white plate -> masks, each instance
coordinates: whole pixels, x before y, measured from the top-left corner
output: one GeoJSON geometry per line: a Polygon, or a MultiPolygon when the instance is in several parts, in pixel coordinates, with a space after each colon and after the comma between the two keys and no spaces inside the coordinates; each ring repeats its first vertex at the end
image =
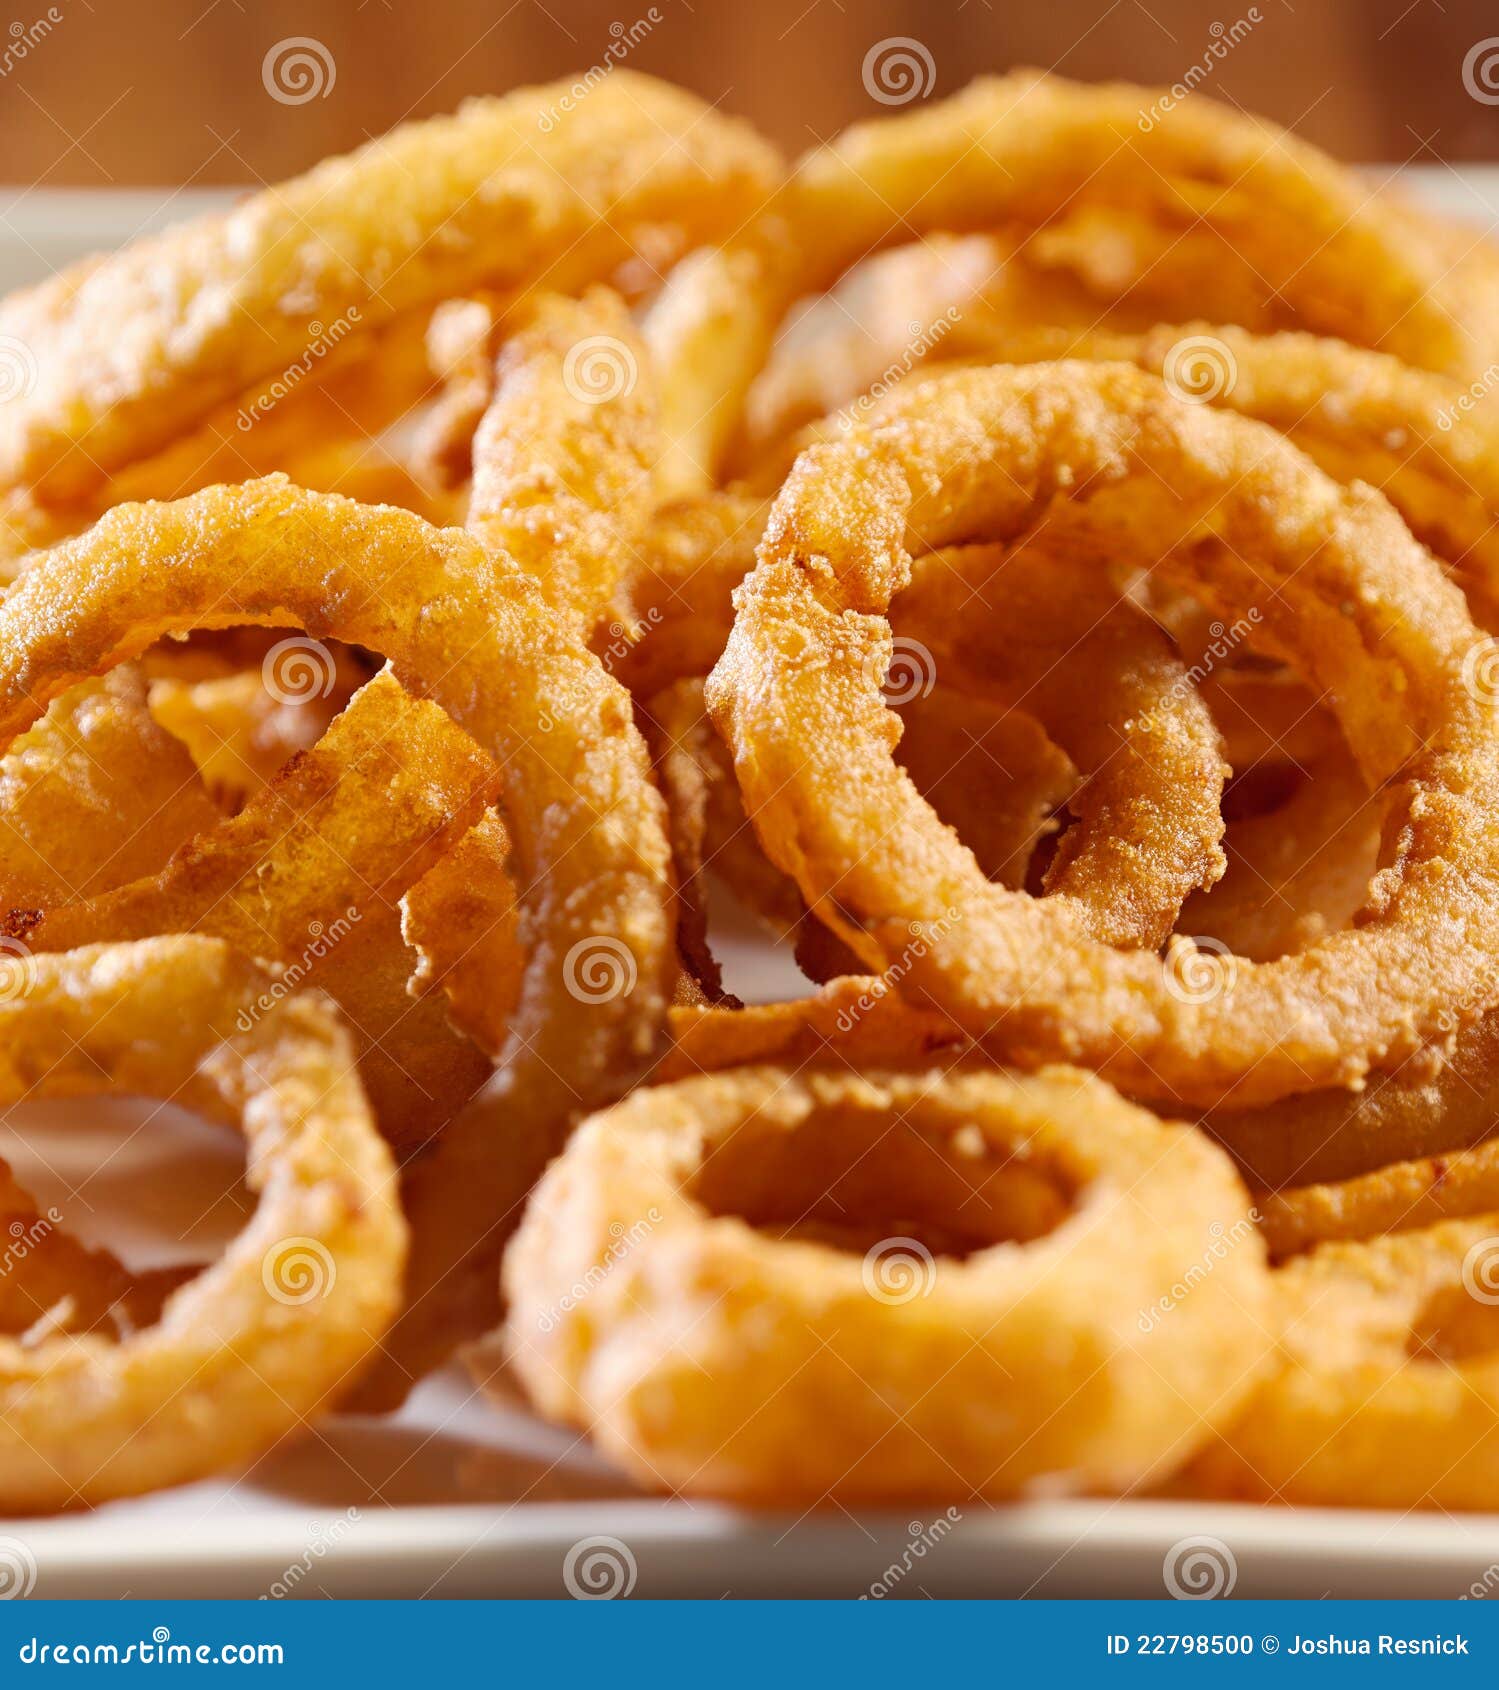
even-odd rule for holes
{"type": "MultiPolygon", "coordinates": [[[[424,1384],[402,1414],[387,1421],[337,1417],[235,1480],[200,1484],[62,1519],[0,1522],[0,1597],[18,1580],[45,1597],[336,1596],[568,1596],[571,1581],[643,1596],[1165,1596],[1181,1585],[1249,1596],[1454,1597],[1499,1589],[1499,1516],[1402,1515],[1158,1502],[1043,1501],[1001,1511],[968,1510],[960,1517],[749,1516],[720,1506],[638,1497],[575,1439],[481,1399],[457,1367],[424,1384]]],[[[146,1134],[128,1105],[56,1104],[27,1111],[27,1147],[11,1146],[43,1207],[55,1201],[75,1230],[162,1260],[164,1242],[185,1260],[201,1256],[239,1211],[221,1195],[234,1182],[239,1150],[230,1136],[157,1112],[146,1134]]],[[[80,253],[116,246],[144,229],[230,198],[221,192],[0,193],[0,291],[44,275],[80,253]]],[[[1408,171],[1424,198],[1488,225],[1499,215],[1499,169],[1408,171]]],[[[720,942],[730,982],[755,999],[794,994],[803,987],[789,963],[731,929],[720,942]]]]}

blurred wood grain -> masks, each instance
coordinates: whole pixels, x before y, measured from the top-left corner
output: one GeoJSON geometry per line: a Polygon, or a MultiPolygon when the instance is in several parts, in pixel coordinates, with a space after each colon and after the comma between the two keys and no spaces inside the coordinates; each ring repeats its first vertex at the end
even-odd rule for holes
{"type": "Polygon", "coordinates": [[[879,112],[860,76],[866,53],[879,41],[910,36],[930,55],[938,95],[982,72],[1031,63],[1090,80],[1114,76],[1164,85],[1177,81],[1241,20],[1259,19],[1213,66],[1204,86],[1216,97],[1280,120],[1344,158],[1382,161],[1499,159],[1499,108],[1465,91],[1463,61],[1475,44],[1499,34],[1499,8],[1490,0],[1236,0],[1060,0],[1023,8],[995,0],[654,0],[320,0],[15,0],[14,22],[0,28],[0,180],[17,185],[238,184],[276,180],[412,117],[450,109],[467,95],[586,71],[623,31],[643,36],[628,57],[635,67],[676,80],[756,121],[792,150],[824,137],[854,118],[879,112]],[[294,106],[273,101],[261,80],[267,52],[294,38],[311,38],[333,65],[324,93],[294,106]]]}

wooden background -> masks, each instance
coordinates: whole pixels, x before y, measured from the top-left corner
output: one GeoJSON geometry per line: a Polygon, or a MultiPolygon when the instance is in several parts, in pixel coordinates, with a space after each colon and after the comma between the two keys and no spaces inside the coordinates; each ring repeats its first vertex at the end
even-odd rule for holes
{"type": "MultiPolygon", "coordinates": [[[[26,185],[221,184],[275,180],[410,117],[450,109],[465,95],[583,71],[603,57],[613,22],[629,26],[651,8],[636,0],[56,0],[12,0],[11,23],[0,26],[0,181],[26,185]],[[299,35],[323,44],[335,68],[329,93],[300,105],[277,104],[262,85],[263,60],[274,44],[299,35]],[[21,58],[14,37],[50,12],[52,20],[21,58]]],[[[1166,85],[1176,81],[1211,47],[1214,23],[1229,27],[1252,10],[1243,0],[1051,0],[1021,5],[1004,0],[654,0],[660,19],[629,58],[632,65],[679,81],[753,119],[796,150],[877,109],[860,81],[865,52],[888,36],[914,36],[931,55],[939,94],[983,71],[1031,62],[1084,78],[1119,76],[1166,85]]],[[[1270,115],[1349,160],[1499,159],[1499,108],[1464,91],[1463,60],[1476,43],[1499,35],[1495,0],[1258,0],[1259,22],[1215,67],[1206,85],[1215,96],[1270,115]]]]}

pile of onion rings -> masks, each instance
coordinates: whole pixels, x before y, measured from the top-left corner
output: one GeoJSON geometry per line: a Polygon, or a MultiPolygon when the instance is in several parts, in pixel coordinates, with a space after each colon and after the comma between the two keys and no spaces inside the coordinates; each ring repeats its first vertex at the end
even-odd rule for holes
{"type": "Polygon", "coordinates": [[[584,1433],[637,1484],[766,1507],[991,1502],[1067,1489],[1403,1506],[1499,1506],[1499,1325],[1487,1248],[1499,1240],[1499,419],[1480,377],[1499,353],[1499,257],[1284,134],[1193,95],[1147,123],[1153,91],[1018,73],[855,127],[790,167],[750,127],[652,79],[618,70],[557,120],[557,89],[524,89],[394,133],[274,190],[0,301],[0,333],[24,346],[37,378],[0,410],[0,1044],[3,1100],[111,1090],[165,1098],[242,1128],[258,1210],[222,1259],[198,1271],[112,1253],[53,1224],[0,1162],[5,1213],[35,1245],[0,1285],[0,1499],[18,1511],[100,1502],[243,1464],[330,1407],[382,1413],[466,1348],[481,1384],[584,1433]],[[755,980],[716,944],[725,899],[808,977],[802,998],[743,1003],[755,980]]]}

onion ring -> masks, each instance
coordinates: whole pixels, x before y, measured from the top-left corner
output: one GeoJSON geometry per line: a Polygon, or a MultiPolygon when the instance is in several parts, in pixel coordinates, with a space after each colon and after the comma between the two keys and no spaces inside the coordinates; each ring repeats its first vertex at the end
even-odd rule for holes
{"type": "Polygon", "coordinates": [[[498,812],[492,809],[406,893],[402,901],[402,933],[420,960],[409,984],[412,993],[444,992],[453,1023],[494,1059],[502,1052],[522,990],[524,953],[514,886],[504,868],[510,857],[510,837],[498,812]]]}
{"type": "Polygon", "coordinates": [[[1375,1170],[1395,1159],[1432,1157],[1476,1144],[1492,1132],[1499,1115],[1499,1016],[1490,1013],[1459,1032],[1451,1057],[1433,1072],[1433,1063],[1417,1058],[1392,1074],[1374,1074],[1361,1092],[1329,1090],[1292,1097],[1262,1109],[1209,1111],[1202,1123],[1234,1156],[1252,1185],[1275,1189],[1315,1182],[1343,1181],[1375,1170]]]}
{"type": "MultiPolygon", "coordinates": [[[[462,1341],[465,1320],[492,1317],[500,1219],[565,1135],[576,1113],[618,1094],[655,1057],[673,979],[671,876],[662,807],[625,693],[567,627],[545,610],[534,582],[507,559],[454,530],[434,530],[406,512],[366,508],[270,479],[238,487],[213,489],[175,504],[117,508],[86,535],[48,552],[0,604],[0,744],[24,728],[56,693],[81,677],[108,668],[170,632],[251,622],[300,626],[386,653],[396,676],[415,697],[431,696],[501,765],[529,955],[521,1000],[496,1078],[443,1136],[443,1167],[465,1169],[443,1227],[419,1229],[403,1331],[421,1329],[434,1347],[462,1341]],[[438,1287],[464,1306],[439,1318],[438,1287]]],[[[415,1169],[408,1200],[420,1209],[415,1169]]]]}
{"type": "Polygon", "coordinates": [[[1346,1181],[1312,1184],[1264,1194],[1259,1201],[1260,1225],[1273,1256],[1290,1257],[1324,1242],[1366,1240],[1391,1233],[1421,1229],[1449,1219],[1499,1213],[1499,1144],[1490,1141],[1437,1156],[1398,1161],[1346,1181]]]}
{"type": "Polygon", "coordinates": [[[1480,625],[1499,629],[1499,422],[1458,383],[1375,352],[1306,334],[1253,335],[1235,327],[1193,322],[1137,335],[1060,331],[996,337],[987,355],[1017,362],[1065,357],[1130,362],[1175,384],[1185,396],[1270,423],[1338,481],[1365,480],[1379,487],[1423,544],[1450,565],[1480,625]]]}
{"type": "Polygon", "coordinates": [[[1183,930],[1210,937],[1239,956],[1261,961],[1299,953],[1328,933],[1346,928],[1364,901],[1375,869],[1381,828],[1381,806],[1345,754],[1312,768],[1284,805],[1230,824],[1224,839],[1229,863],[1222,882],[1188,900],[1182,911],[1183,930]]]}
{"type": "Polygon", "coordinates": [[[1005,1048],[1032,1061],[1062,1056],[1107,1073],[1135,1094],[1205,1105],[1264,1102],[1320,1086],[1347,1085],[1452,1036],[1440,1019],[1452,998],[1471,1021],[1499,998],[1499,979],[1481,960],[1495,919],[1496,702],[1471,684],[1467,666],[1481,641],[1459,595],[1378,494],[1339,488],[1263,425],[1175,401],[1161,384],[1127,366],[1060,364],[966,372],[904,394],[881,425],[805,454],[777,502],[755,572],[736,593],[736,628],[708,687],[709,711],[734,749],[741,787],[765,847],[834,930],[878,967],[896,962],[915,924],[948,923],[906,974],[906,984],[980,1037],[1002,1032],[1005,1048]],[[1059,900],[1031,902],[986,884],[893,766],[880,698],[864,672],[891,598],[908,579],[907,532],[932,545],[1014,533],[1045,513],[1047,524],[1093,531],[1119,557],[1200,593],[1225,614],[1262,598],[1265,637],[1339,701],[1339,720],[1368,781],[1391,783],[1385,860],[1360,926],[1281,962],[1243,965],[1202,991],[1193,956],[1117,952],[1065,933],[1059,900]],[[847,723],[837,738],[800,731],[809,723],[847,723]]]}
{"type": "MultiPolygon", "coordinates": [[[[1062,896],[1087,930],[1113,944],[1160,944],[1171,931],[1188,892],[1211,884],[1222,871],[1220,798],[1226,772],[1213,722],[1166,640],[1139,609],[1117,601],[1104,582],[1060,546],[960,547],[918,558],[895,607],[902,632],[892,652],[901,698],[915,709],[916,734],[900,757],[922,792],[941,801],[941,781],[961,759],[932,735],[922,696],[952,673],[955,689],[991,699],[990,732],[1009,708],[1035,713],[1087,778],[1073,805],[1078,819],[1047,875],[1046,890],[1062,896]]],[[[689,652],[718,647],[732,611],[729,593],[742,575],[747,534],[758,524],[740,524],[741,502],[732,497],[680,505],[645,543],[669,542],[648,589],[647,631],[626,669],[632,679],[655,678],[689,652]]],[[[942,816],[981,852],[981,868],[991,877],[1016,858],[1022,838],[1034,841],[1035,812],[1022,800],[1012,829],[994,825],[992,796],[984,793],[969,808],[949,803],[942,816]]],[[[800,902],[758,873],[744,873],[751,903],[787,931],[800,923],[800,902]]],[[[666,738],[687,744],[680,703],[666,690],[645,702],[646,715],[667,712],[666,738]]],[[[738,796],[720,779],[714,786],[734,813],[719,815],[737,832],[738,796]]],[[[685,783],[677,781],[678,817],[684,812],[685,783]]],[[[969,747],[983,738],[973,724],[969,747]]],[[[1035,759],[1021,765],[1045,774],[1035,759]]]]}
{"type": "Polygon", "coordinates": [[[579,616],[589,628],[615,609],[626,559],[621,535],[630,537],[645,523],[654,500],[653,466],[661,451],[653,384],[640,378],[647,359],[619,296],[597,288],[579,302],[548,295],[535,302],[523,327],[505,342],[499,357],[494,395],[477,428],[473,451],[473,484],[465,527],[487,545],[500,547],[537,578],[549,605],[579,616]]]}
{"type": "Polygon", "coordinates": [[[798,1072],[809,1066],[836,1066],[856,1075],[871,1067],[926,1070],[972,1059],[974,1044],[946,1018],[907,1004],[888,981],[876,976],[844,976],[829,981],[807,998],[729,1009],[716,1005],[679,1006],[670,1011],[672,1042],[651,1079],[660,1085],[731,1068],[771,1065],[798,1072]]]}
{"type": "Polygon", "coordinates": [[[188,752],[151,719],[143,676],[132,665],[81,687],[54,703],[44,718],[0,758],[0,931],[30,925],[24,916],[61,900],[93,895],[157,869],[181,845],[218,820],[218,813],[198,777],[188,752]]]}
{"type": "Polygon", "coordinates": [[[215,940],[180,937],[29,959],[25,991],[0,1003],[0,1093],[9,1104],[28,1096],[118,1091],[172,1099],[241,1126],[248,1141],[249,1181],[261,1198],[255,1217],[219,1261],[169,1299],[159,1323],[113,1343],[100,1336],[65,1333],[30,1344],[0,1338],[0,1502],[13,1514],[98,1502],[188,1480],[245,1462],[312,1417],[366,1359],[397,1307],[405,1238],[389,1153],[373,1127],[342,1029],[315,994],[268,1000],[273,980],[215,940]]]}
{"type": "Polygon", "coordinates": [[[84,1245],[63,1229],[56,1208],[43,1215],[7,1165],[0,1161],[0,1219],[7,1243],[7,1272],[0,1279],[0,1332],[33,1344],[43,1334],[97,1331],[119,1339],[157,1319],[166,1297],[197,1270],[185,1267],[158,1268],[134,1274],[108,1251],[84,1245]]]}
{"type": "Polygon", "coordinates": [[[1169,262],[1121,280],[1160,317],[1231,314],[1254,289],[1283,326],[1304,328],[1387,350],[1411,364],[1472,379],[1489,363],[1496,336],[1492,258],[1478,251],[1462,263],[1421,235],[1412,216],[1373,196],[1358,177],[1294,136],[1201,98],[1180,103],[1166,122],[1144,122],[1161,91],[1121,84],[1083,85],[1026,69],[979,80],[949,99],[853,128],[805,157],[763,215],[717,255],[704,255],[680,284],[688,298],[662,297],[671,321],[652,343],[670,410],[703,421],[693,447],[703,486],[715,485],[728,458],[751,382],[767,362],[778,325],[796,297],[829,285],[852,264],[889,243],[942,231],[985,230],[1011,223],[1028,233],[1094,208],[1161,219],[1174,235],[1209,228],[1221,238],[1213,261],[1178,276],[1169,262]],[[702,361],[700,322],[725,323],[711,362],[702,361]]]}
{"type": "Polygon", "coordinates": [[[1221,796],[1228,771],[1212,719],[1168,642],[1143,612],[1117,596],[1087,559],[1069,556],[1067,547],[1045,543],[1012,547],[955,547],[916,561],[892,609],[901,628],[916,636],[916,658],[939,672],[978,677],[1011,705],[1033,712],[1085,778],[1069,804],[1077,821],[1064,834],[1043,883],[1087,932],[1111,945],[1160,946],[1171,932],[1188,893],[1211,885],[1223,872],[1221,796]]]}
{"type": "Polygon", "coordinates": [[[472,101],[459,115],[411,124],[236,207],[149,239],[108,260],[89,259],[0,306],[0,332],[30,346],[41,379],[0,416],[0,479],[35,484],[52,500],[84,492],[105,473],[166,442],[233,395],[305,356],[312,324],[371,327],[477,285],[593,279],[628,255],[640,227],[674,222],[699,241],[737,226],[768,192],[778,171],[773,150],[748,128],[678,89],[625,70],[610,76],[566,123],[537,123],[563,86],[521,89],[503,98],[472,101]],[[234,332],[249,321],[258,333],[234,332]]]}
{"type": "Polygon", "coordinates": [[[1313,1505],[1463,1510],[1499,1508],[1499,1465],[1494,1427],[1499,1423],[1499,1271],[1499,1215],[1492,1214],[1362,1243],[1326,1245],[1275,1271],[1285,1323],[1277,1368],[1240,1415],[1187,1471],[1186,1486],[1194,1494],[1247,1497],[1313,1505]]]}
{"type": "Polygon", "coordinates": [[[238,817],[218,824],[177,854],[159,873],[83,903],[63,902],[46,910],[26,940],[48,951],[194,931],[213,935],[282,971],[281,992],[305,981],[337,1002],[353,1032],[363,1083],[383,1134],[402,1150],[439,1131],[488,1077],[489,1063],[449,1033],[440,1004],[413,1004],[407,988],[413,962],[402,937],[399,897],[478,819],[497,787],[494,765],[433,703],[414,701],[388,673],[374,678],[314,749],[299,756],[238,817]]]}
{"type": "Polygon", "coordinates": [[[131,461],[64,503],[44,503],[26,488],[0,494],[0,582],[8,582],[26,567],[31,553],[79,533],[116,504],[183,496],[217,483],[243,481],[274,472],[286,472],[301,486],[375,501],[408,504],[434,521],[443,515],[437,491],[418,486],[392,456],[383,436],[431,385],[419,326],[404,321],[338,342],[290,392],[283,371],[256,392],[238,396],[215,409],[187,434],[177,436],[146,456],[131,461]]]}
{"type": "MultiPolygon", "coordinates": [[[[684,961],[712,1001],[725,999],[720,970],[708,943],[705,874],[710,869],[778,938],[794,940],[798,964],[811,978],[824,980],[857,968],[857,961],[826,928],[810,916],[794,883],[772,866],[759,848],[743,807],[729,752],[703,711],[703,680],[686,678],[649,700],[642,709],[670,819],[680,902],[678,938],[684,961]]],[[[1022,885],[1038,840],[1055,828],[1054,813],[1078,787],[1078,772],[1033,717],[994,698],[980,698],[934,681],[930,694],[919,690],[894,706],[902,722],[901,762],[947,824],[959,832],[988,878],[1009,886],[1022,885]]]]}
{"type": "Polygon", "coordinates": [[[628,591],[641,631],[639,639],[622,654],[615,671],[640,701],[647,700],[680,679],[705,675],[721,653],[732,624],[731,592],[751,569],[770,509],[770,502],[756,494],[723,491],[674,500],[657,509],[640,540],[639,554],[630,573],[628,591]]]}
{"type": "Polygon", "coordinates": [[[856,1076],[751,1068],[642,1091],[584,1125],[541,1182],[505,1263],[508,1353],[529,1393],[547,1416],[587,1428],[608,1458],[649,1484],[773,1505],[1012,1497],[1039,1483],[1127,1489],[1171,1468],[1243,1397],[1266,1351],[1269,1278],[1238,1179],[1199,1134],[1164,1126],[1089,1077],[1063,1071],[856,1076]],[[1173,1296],[1178,1277],[1230,1226],[1235,1242],[1186,1296],[1173,1296]],[[910,1228],[949,1222],[960,1208],[966,1216],[944,1240],[966,1258],[938,1257],[910,1228]],[[817,1239],[857,1240],[854,1254],[817,1239]]]}
{"type": "Polygon", "coordinates": [[[292,757],[315,746],[370,674],[350,653],[296,639],[270,641],[264,654],[254,669],[226,663],[221,674],[189,679],[174,676],[157,651],[143,661],[150,676],[150,715],[154,721],[185,745],[204,783],[224,812],[235,815],[252,796],[268,787],[292,757]],[[301,684],[283,685],[279,667],[304,663],[301,684]]]}

